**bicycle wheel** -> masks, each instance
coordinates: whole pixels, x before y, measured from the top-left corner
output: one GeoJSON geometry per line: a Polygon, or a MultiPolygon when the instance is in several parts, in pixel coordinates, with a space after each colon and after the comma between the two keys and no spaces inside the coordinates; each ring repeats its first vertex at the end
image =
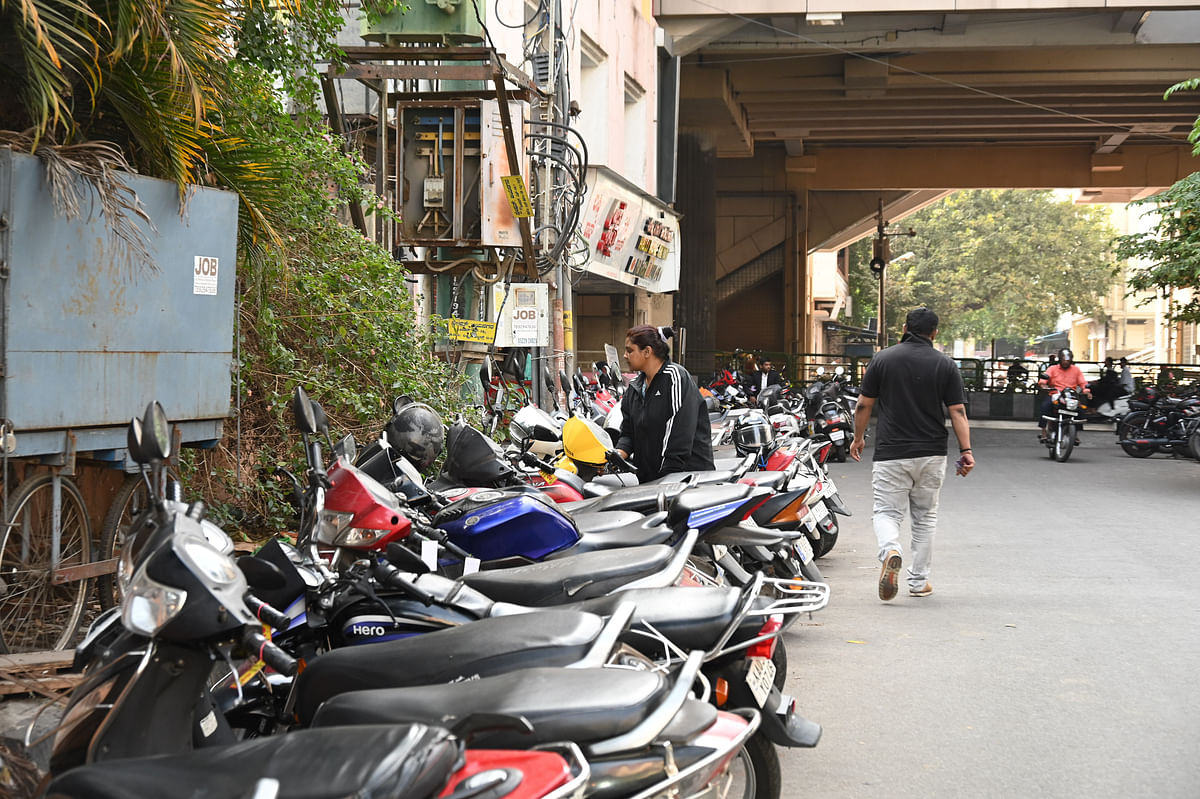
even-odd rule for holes
{"type": "MultiPolygon", "coordinates": [[[[149,507],[149,493],[144,480],[140,475],[128,475],[114,497],[103,523],[97,560],[102,561],[120,557],[126,534],[134,520],[149,507]]],[[[101,575],[97,578],[97,597],[102,609],[106,610],[119,604],[119,598],[115,572],[101,575]]],[[[176,479],[172,472],[171,478],[176,479]]]]}
{"type": "MultiPolygon", "coordinates": [[[[28,652],[67,648],[73,644],[88,598],[90,580],[78,580],[55,586],[51,582],[51,557],[53,521],[53,475],[41,474],[25,480],[10,500],[9,514],[0,547],[0,576],[4,583],[4,592],[0,600],[0,627],[5,645],[10,652],[28,652]]],[[[60,566],[81,566],[91,561],[91,533],[89,517],[82,495],[71,479],[60,477],[60,566]]]]}

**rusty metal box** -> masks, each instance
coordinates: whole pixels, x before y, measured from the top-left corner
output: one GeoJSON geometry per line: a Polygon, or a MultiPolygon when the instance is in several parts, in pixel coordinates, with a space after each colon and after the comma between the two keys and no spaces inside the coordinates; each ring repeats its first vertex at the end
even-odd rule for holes
{"type": "Polygon", "coordinates": [[[92,186],[77,183],[78,213],[72,218],[58,210],[40,159],[4,148],[0,150],[0,415],[13,423],[16,439],[15,456],[114,451],[124,448],[126,423],[153,399],[159,400],[187,444],[217,441],[230,408],[238,202],[234,193],[201,187],[193,188],[181,214],[177,188],[170,182],[133,175],[123,177],[154,224],[138,221],[149,256],[148,263],[125,257],[100,210],[99,198],[92,186]]]}

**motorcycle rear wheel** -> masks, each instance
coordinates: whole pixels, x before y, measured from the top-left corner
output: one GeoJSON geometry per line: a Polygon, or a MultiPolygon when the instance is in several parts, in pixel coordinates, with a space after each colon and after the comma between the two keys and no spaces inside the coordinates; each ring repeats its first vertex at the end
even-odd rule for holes
{"type": "Polygon", "coordinates": [[[839,533],[839,526],[835,515],[830,514],[830,519],[832,526],[831,530],[822,532],[819,545],[814,547],[814,559],[822,557],[830,552],[836,544],[839,533]]]}
{"type": "Polygon", "coordinates": [[[1198,428],[1190,434],[1188,444],[1192,454],[1196,459],[1200,460],[1200,428],[1198,428]]]}
{"type": "MultiPolygon", "coordinates": [[[[1117,430],[1118,440],[1124,442],[1137,438],[1151,438],[1153,432],[1145,429],[1150,415],[1144,411],[1135,411],[1126,415],[1119,424],[1117,430]]],[[[1151,444],[1144,445],[1128,443],[1121,443],[1121,447],[1127,455],[1136,458],[1146,458],[1153,454],[1158,448],[1151,444]]]]}
{"type": "Polygon", "coordinates": [[[1068,460],[1073,450],[1075,435],[1075,428],[1073,424],[1067,423],[1060,425],[1055,441],[1055,446],[1053,452],[1053,456],[1057,462],[1064,463],[1068,460]]]}
{"type": "Polygon", "coordinates": [[[777,751],[774,745],[760,728],[749,738],[731,765],[732,782],[726,799],[780,799],[782,780],[781,768],[777,751]]]}

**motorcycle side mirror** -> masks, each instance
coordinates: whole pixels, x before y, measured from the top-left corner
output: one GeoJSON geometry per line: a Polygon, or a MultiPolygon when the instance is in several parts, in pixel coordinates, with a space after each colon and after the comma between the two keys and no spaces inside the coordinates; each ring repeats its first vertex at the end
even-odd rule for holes
{"type": "Polygon", "coordinates": [[[825,374],[825,370],[824,366],[818,366],[815,371],[815,372],[818,376],[822,376],[825,374]]]}
{"type": "Polygon", "coordinates": [[[563,370],[559,370],[559,376],[560,386],[564,392],[568,392],[571,390],[572,382],[568,377],[566,372],[563,370]]]}
{"type": "Polygon", "coordinates": [[[333,450],[334,457],[343,457],[353,463],[357,455],[357,451],[356,442],[353,434],[347,434],[334,445],[333,450]]]}
{"type": "Polygon", "coordinates": [[[834,371],[835,375],[839,376],[844,375],[846,371],[844,367],[838,364],[834,371]]]}
{"type": "Polygon", "coordinates": [[[294,422],[299,431],[304,434],[314,434],[319,432],[314,414],[312,404],[302,386],[297,385],[294,391],[291,406],[294,422]]]}
{"type": "Polygon", "coordinates": [[[419,574],[429,573],[429,568],[419,556],[411,550],[396,542],[388,543],[385,553],[386,559],[393,565],[402,570],[419,574]]]}
{"type": "Polygon", "coordinates": [[[253,589],[265,591],[279,590],[285,586],[287,581],[282,571],[275,564],[254,556],[244,556],[237,559],[236,564],[245,577],[248,584],[253,589]]]}
{"type": "Polygon", "coordinates": [[[328,433],[329,425],[328,419],[321,405],[316,400],[310,400],[312,407],[314,421],[318,432],[328,433]]]}
{"type": "Polygon", "coordinates": [[[164,461],[170,456],[170,434],[169,425],[164,409],[157,401],[152,401],[146,408],[141,424],[141,451],[147,462],[152,464],[164,461]]]}
{"type": "Polygon", "coordinates": [[[132,417],[127,430],[127,449],[131,460],[135,463],[142,465],[149,463],[143,448],[143,440],[142,421],[136,417],[132,417]]]}

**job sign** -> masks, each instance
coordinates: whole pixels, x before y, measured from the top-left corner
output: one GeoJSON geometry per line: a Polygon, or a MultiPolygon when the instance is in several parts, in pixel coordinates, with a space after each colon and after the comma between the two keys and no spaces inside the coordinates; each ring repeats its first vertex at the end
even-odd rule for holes
{"type": "Polygon", "coordinates": [[[218,271],[219,261],[218,257],[202,256],[194,256],[193,293],[197,295],[218,295],[218,271]]]}

